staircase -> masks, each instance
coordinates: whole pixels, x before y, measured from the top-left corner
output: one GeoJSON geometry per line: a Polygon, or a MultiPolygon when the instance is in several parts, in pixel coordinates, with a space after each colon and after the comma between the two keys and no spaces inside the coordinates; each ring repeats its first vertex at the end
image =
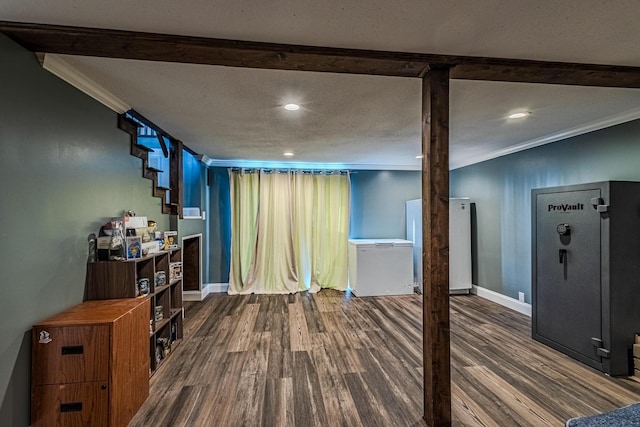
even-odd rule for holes
{"type": "Polygon", "coordinates": [[[169,174],[171,187],[164,187],[159,185],[159,175],[162,171],[149,165],[149,153],[154,151],[154,150],[138,143],[138,129],[140,125],[135,121],[123,115],[118,115],[118,127],[122,130],[130,135],[130,154],[142,160],[142,177],[146,178],[151,180],[153,184],[152,191],[153,196],[162,199],[162,214],[178,215],[182,218],[182,210],[180,200],[180,188],[182,165],[182,143],[179,141],[172,141],[170,153],[170,169],[169,174]]]}

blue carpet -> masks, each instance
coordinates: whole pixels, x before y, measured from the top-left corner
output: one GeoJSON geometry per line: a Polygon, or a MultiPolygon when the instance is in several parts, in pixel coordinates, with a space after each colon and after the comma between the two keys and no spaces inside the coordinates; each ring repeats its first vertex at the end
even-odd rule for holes
{"type": "Polygon", "coordinates": [[[571,419],[566,422],[566,427],[640,427],[640,403],[635,403],[628,406],[616,409],[612,411],[596,415],[571,419]]]}

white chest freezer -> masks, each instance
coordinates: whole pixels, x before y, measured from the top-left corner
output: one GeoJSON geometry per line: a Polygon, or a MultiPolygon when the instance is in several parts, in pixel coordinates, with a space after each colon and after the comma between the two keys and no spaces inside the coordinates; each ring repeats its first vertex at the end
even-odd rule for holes
{"type": "Polygon", "coordinates": [[[349,244],[349,285],[353,294],[360,297],[367,296],[403,295],[413,294],[413,250],[411,241],[398,239],[350,239],[349,244]]]}

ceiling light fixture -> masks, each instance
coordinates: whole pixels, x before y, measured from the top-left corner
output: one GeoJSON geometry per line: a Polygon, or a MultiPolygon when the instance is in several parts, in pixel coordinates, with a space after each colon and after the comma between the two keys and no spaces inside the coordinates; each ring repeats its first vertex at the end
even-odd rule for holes
{"type": "Polygon", "coordinates": [[[283,108],[289,111],[296,111],[300,109],[302,107],[298,104],[292,103],[291,103],[284,105],[284,107],[283,108]]]}
{"type": "Polygon", "coordinates": [[[417,159],[422,159],[424,156],[421,154],[417,155],[414,157],[417,159]]]}
{"type": "Polygon", "coordinates": [[[530,112],[519,112],[511,114],[507,117],[510,119],[519,119],[524,118],[530,115],[530,112]]]}
{"type": "Polygon", "coordinates": [[[283,155],[289,157],[291,157],[295,154],[292,152],[284,152],[283,155]]]}

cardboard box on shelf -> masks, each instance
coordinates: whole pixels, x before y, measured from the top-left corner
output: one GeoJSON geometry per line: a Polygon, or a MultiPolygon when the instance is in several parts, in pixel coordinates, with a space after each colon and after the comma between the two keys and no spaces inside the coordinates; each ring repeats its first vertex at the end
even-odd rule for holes
{"type": "Polygon", "coordinates": [[[182,262],[173,262],[169,264],[169,280],[172,281],[183,278],[182,277],[182,262]]]}
{"type": "Polygon", "coordinates": [[[178,248],[177,239],[177,231],[166,231],[163,233],[164,249],[165,250],[172,249],[176,249],[178,248]]]}
{"type": "Polygon", "coordinates": [[[159,252],[162,248],[161,247],[160,242],[153,240],[155,241],[147,242],[143,242],[142,244],[142,248],[143,256],[144,256],[159,252]]]}
{"type": "Polygon", "coordinates": [[[632,378],[637,381],[640,381],[640,334],[635,334],[632,355],[633,353],[633,364],[634,368],[632,378]]]}
{"type": "Polygon", "coordinates": [[[148,226],[148,222],[147,217],[143,216],[125,216],[124,218],[123,216],[124,224],[125,228],[132,228],[134,229],[139,228],[146,227],[148,226]]]}

